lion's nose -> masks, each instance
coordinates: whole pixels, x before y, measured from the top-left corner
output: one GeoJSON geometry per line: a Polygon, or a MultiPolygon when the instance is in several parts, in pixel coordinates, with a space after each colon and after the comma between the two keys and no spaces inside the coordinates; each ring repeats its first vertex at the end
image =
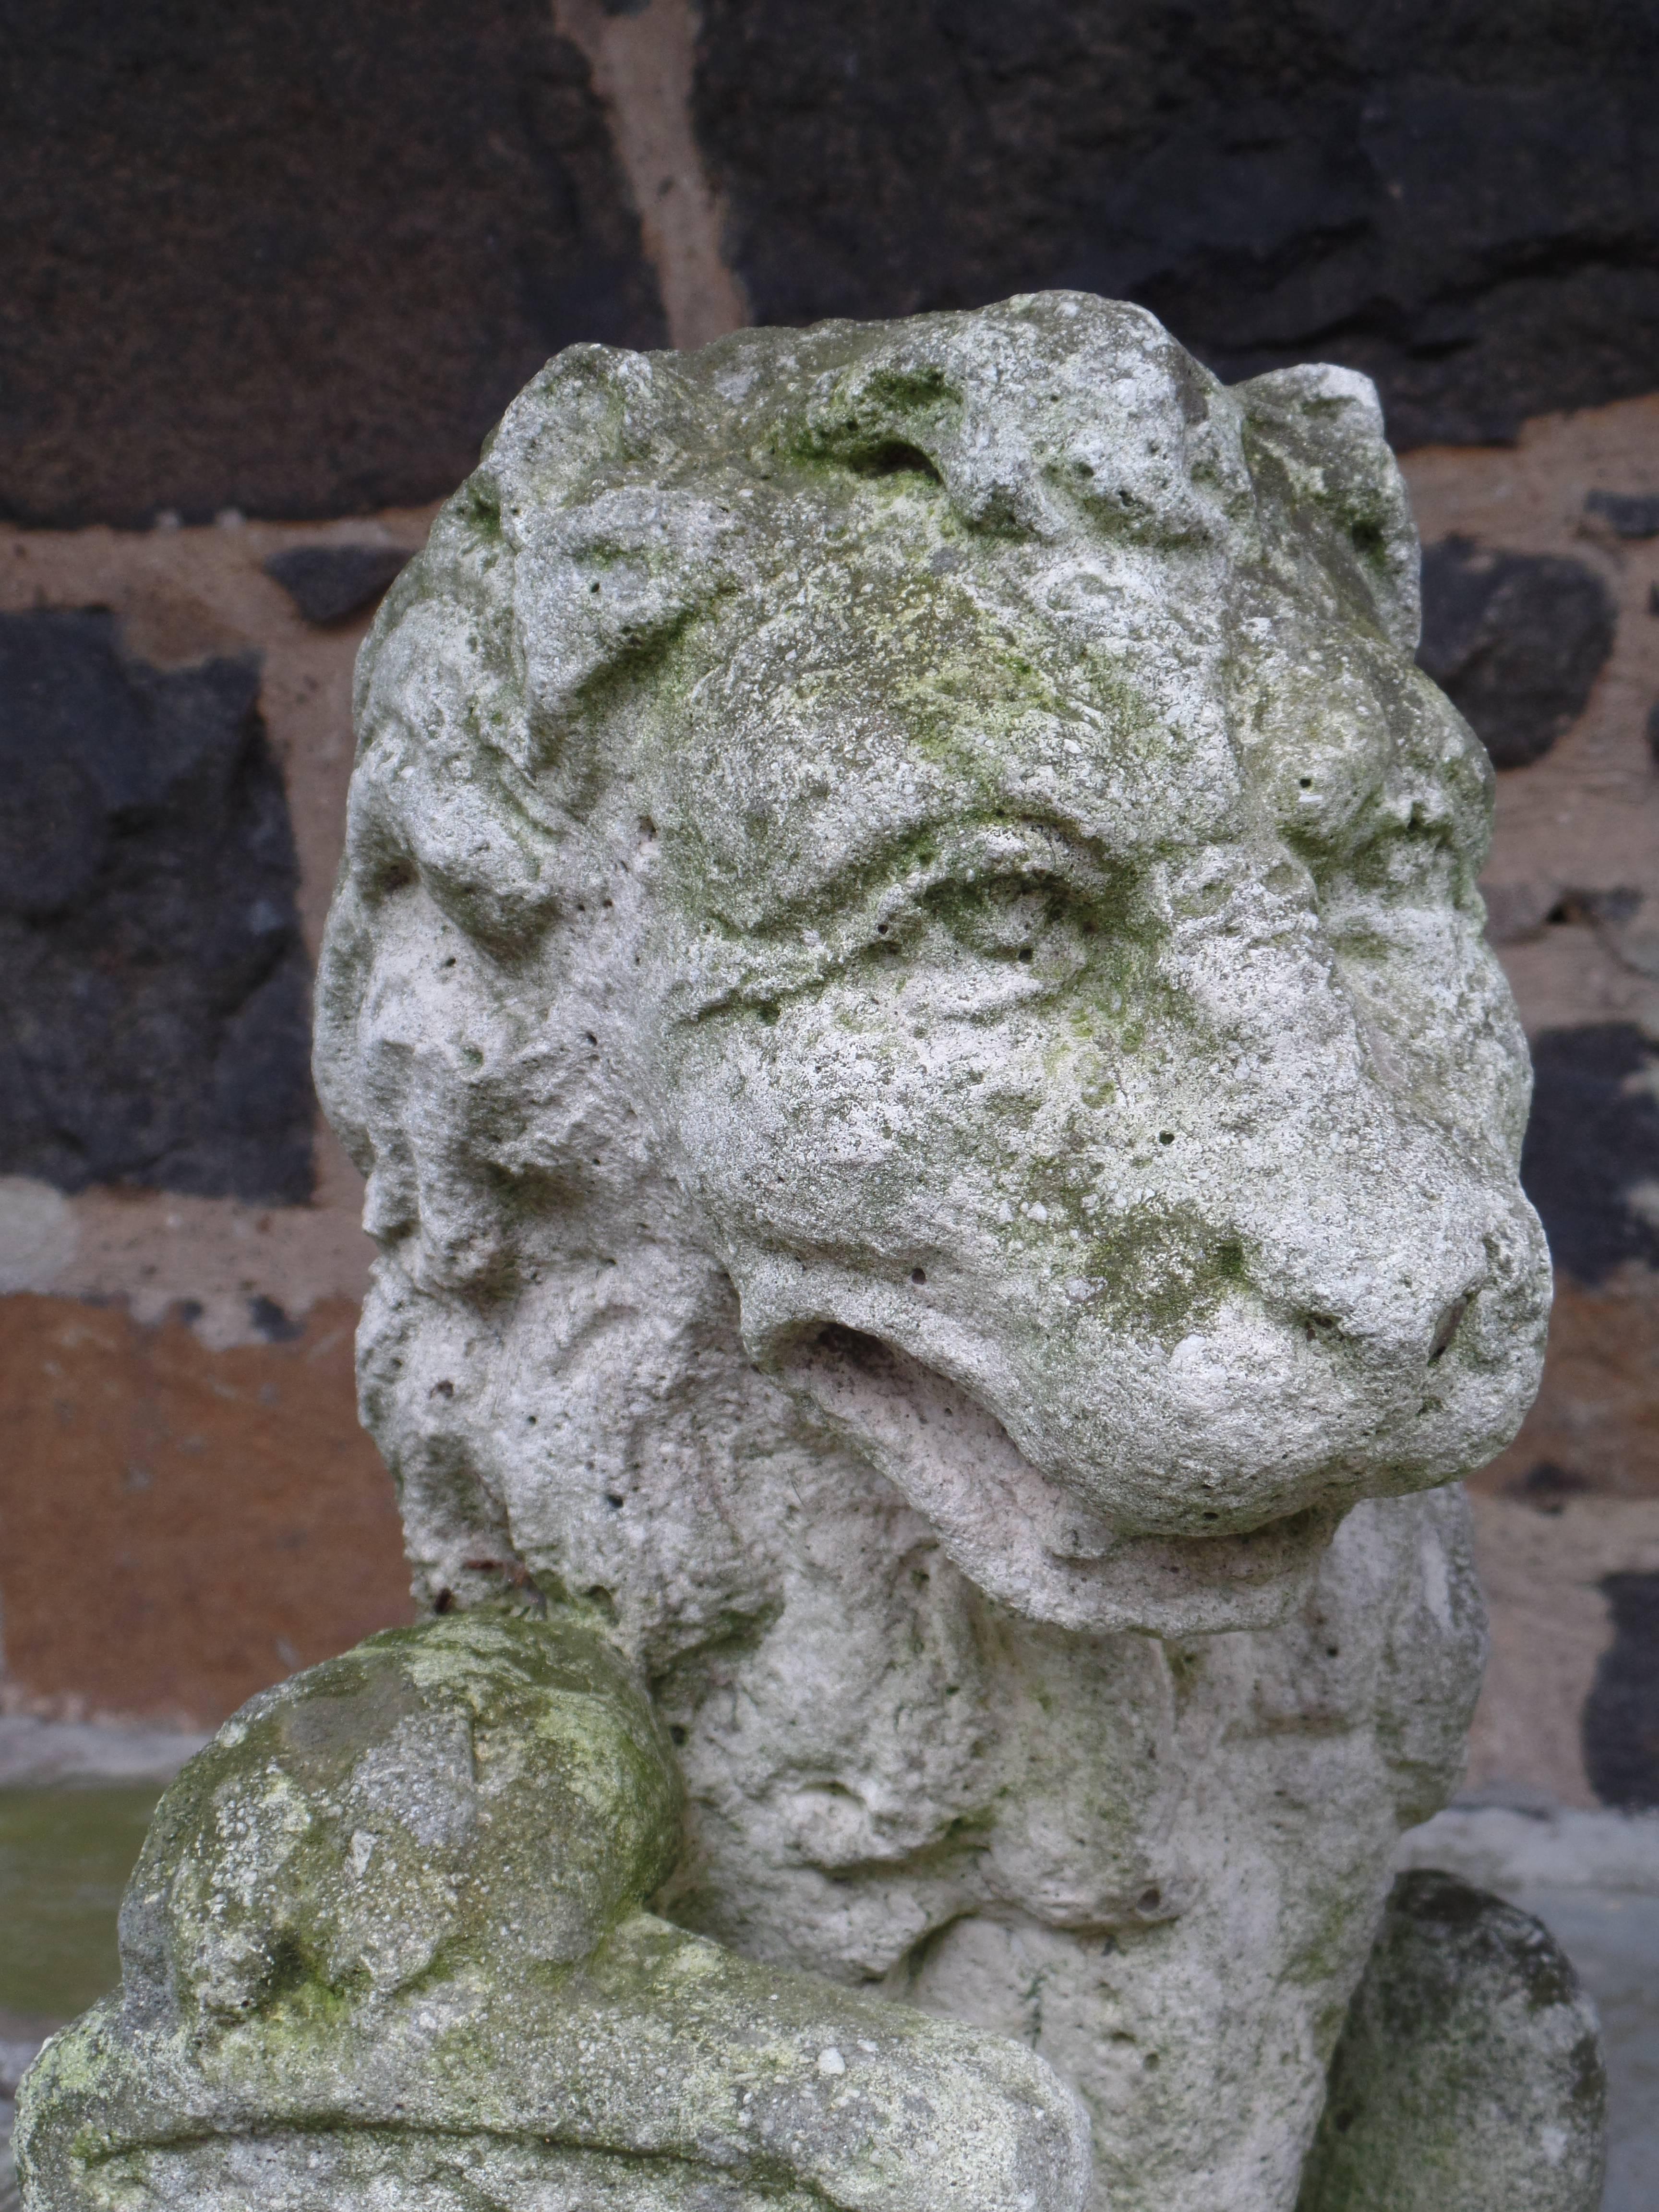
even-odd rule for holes
{"type": "Polygon", "coordinates": [[[1424,1222],[1417,1249],[1402,1252],[1399,1236],[1356,1237],[1338,1266],[1303,1249],[1259,1248],[1261,1265],[1250,1269],[1258,1293],[1292,1330],[1340,1363],[1406,1376],[1437,1369],[1480,1332],[1486,1302],[1517,1287],[1503,1257],[1464,1224],[1424,1222]]]}
{"type": "Polygon", "coordinates": [[[1404,1360],[1420,1356],[1427,1366],[1437,1365],[1451,1349],[1484,1285],[1474,1284],[1447,1299],[1431,1298],[1425,1310],[1433,1316],[1431,1329],[1423,1324],[1424,1305],[1407,1296],[1393,1302],[1382,1297],[1334,1312],[1317,1304],[1297,1307],[1295,1322],[1310,1341],[1366,1348],[1404,1360]]]}

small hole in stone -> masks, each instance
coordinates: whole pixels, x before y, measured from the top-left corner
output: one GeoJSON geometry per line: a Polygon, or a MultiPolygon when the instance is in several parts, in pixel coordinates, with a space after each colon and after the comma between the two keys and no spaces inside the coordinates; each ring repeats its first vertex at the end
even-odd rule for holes
{"type": "Polygon", "coordinates": [[[688,1741],[688,1731],[683,1725],[671,1723],[669,1731],[671,1741],[678,1747],[682,1746],[688,1741]]]}
{"type": "Polygon", "coordinates": [[[1170,1131],[1159,1131],[1158,1135],[1158,1140],[1160,1144],[1167,1146],[1172,1144],[1175,1139],[1175,1133],[1170,1131]]]}
{"type": "Polygon", "coordinates": [[[910,1279],[913,1284],[920,1285],[925,1284],[927,1279],[925,1270],[918,1266],[912,1270],[910,1279]]]}
{"type": "Polygon", "coordinates": [[[889,476],[913,472],[937,483],[940,481],[938,471],[930,459],[918,448],[900,440],[891,440],[861,456],[854,465],[861,465],[861,472],[879,476],[889,476]]]}
{"type": "Polygon", "coordinates": [[[877,935],[884,937],[888,934],[890,925],[885,922],[877,925],[877,935]]]}
{"type": "Polygon", "coordinates": [[[1454,1301],[1443,1313],[1435,1334],[1429,1353],[1429,1364],[1437,1364],[1450,1347],[1462,1319],[1471,1303],[1470,1297],[1467,1295],[1454,1301]]]}
{"type": "Polygon", "coordinates": [[[1028,946],[1022,946],[1018,951],[1018,957],[1021,962],[1029,963],[1034,959],[1034,948],[1028,946]]]}
{"type": "Polygon", "coordinates": [[[1313,782],[1312,776],[1304,775],[1298,779],[1299,787],[1304,789],[1311,788],[1313,782]]]}
{"type": "Polygon", "coordinates": [[[1143,1911],[1155,1910],[1162,1904],[1161,1891],[1158,1886],[1152,1886],[1143,1892],[1138,1902],[1138,1909],[1143,1911]]]}

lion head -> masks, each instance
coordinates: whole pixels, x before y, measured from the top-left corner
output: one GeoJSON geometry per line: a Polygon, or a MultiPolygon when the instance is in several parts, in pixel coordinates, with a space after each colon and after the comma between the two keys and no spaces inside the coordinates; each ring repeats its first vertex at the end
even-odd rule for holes
{"type": "Polygon", "coordinates": [[[600,1593],[630,1620],[698,1621],[735,1602],[766,1542],[763,1471],[806,1437],[875,1465],[980,1586],[1031,1616],[1085,1626],[1233,1627],[1267,1620],[1352,1502],[1443,1484],[1500,1449],[1535,1389],[1547,1297],[1547,1253],[1515,1172],[1528,1093],[1525,1049],[1474,887],[1487,836],[1491,769],[1468,726],[1415,665],[1417,542],[1370,384],[1346,370],[1298,368],[1224,389],[1140,309],[1061,293],[894,324],[741,333],[689,356],[573,348],[527,387],[386,605],[362,656],[348,848],[319,981],[319,1077],[326,1107],[369,1179],[368,1222],[384,1255],[364,1340],[367,1414],[404,1482],[414,1552],[434,1592],[504,1571],[600,1593]],[[629,1468],[656,1502],[626,1534],[629,1468]]]}

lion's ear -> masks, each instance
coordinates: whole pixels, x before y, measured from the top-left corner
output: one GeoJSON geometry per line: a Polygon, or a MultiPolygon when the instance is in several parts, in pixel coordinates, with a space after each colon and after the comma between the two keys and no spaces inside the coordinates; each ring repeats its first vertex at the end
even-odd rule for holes
{"type": "Polygon", "coordinates": [[[1266,374],[1234,388],[1243,410],[1247,451],[1258,481],[1280,474],[1283,496],[1292,511],[1313,510],[1326,519],[1355,568],[1379,625],[1404,653],[1415,653],[1420,629],[1419,547],[1407,489],[1384,434],[1381,406],[1372,381],[1358,372],[1328,364],[1302,364],[1266,374]]]}

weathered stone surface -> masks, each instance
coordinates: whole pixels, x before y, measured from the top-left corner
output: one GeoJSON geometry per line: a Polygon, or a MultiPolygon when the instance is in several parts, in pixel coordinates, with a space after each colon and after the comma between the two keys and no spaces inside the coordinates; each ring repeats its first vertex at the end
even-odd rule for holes
{"type": "Polygon", "coordinates": [[[283,587],[307,621],[323,625],[340,621],[377,602],[410,557],[408,549],[370,545],[331,544],[289,548],[269,557],[264,564],[265,573],[283,587]]]}
{"type": "Polygon", "coordinates": [[[701,143],[732,207],[732,247],[760,322],[974,306],[1016,289],[1069,284],[1140,301],[1223,375],[1239,377],[1299,359],[1340,360],[1377,379],[1395,445],[1510,437],[1527,416],[1650,391],[1659,349],[1659,216],[1648,149],[1659,65],[1659,22],[1643,0],[1519,0],[1497,18],[1485,0],[1374,7],[1265,0],[1172,9],[1158,0],[1024,0],[1021,6],[893,7],[889,0],[707,0],[696,105],[701,143]]]}
{"type": "Polygon", "coordinates": [[[1447,1874],[1425,1870],[1403,1875],[1392,1894],[1377,1945],[1356,1996],[1332,2068],[1330,2097],[1310,2162],[1299,2212],[1597,2212],[1601,2195],[1606,2082],[1595,2015],[1559,1943],[1538,1921],[1447,1874]]]}
{"type": "Polygon", "coordinates": [[[1603,1803],[1628,1810],[1659,1808],[1659,1573],[1626,1571],[1605,1577],[1601,1585],[1613,1619],[1614,1639],[1600,1661],[1583,1719],[1585,1768],[1592,1786],[1603,1803]]]}
{"type": "Polygon", "coordinates": [[[1446,691],[1475,730],[1498,769],[1522,767],[1541,757],[1578,717],[1613,647],[1617,610],[1601,579],[1584,563],[1555,556],[1484,550],[1468,541],[1453,538],[1425,549],[1423,558],[1423,631],[1419,662],[1446,691]]]}
{"type": "Polygon", "coordinates": [[[295,902],[296,872],[286,798],[257,712],[259,667],[252,657],[215,659],[164,672],[123,653],[113,618],[93,608],[0,615],[0,1169],[74,1190],[97,1180],[264,1200],[302,1200],[311,1189],[313,1102],[307,1064],[309,981],[295,902]]]}
{"type": "Polygon", "coordinates": [[[1088,2185],[1088,2126],[1075,2101],[1038,2057],[1002,2039],[736,1958],[641,1911],[678,1856],[681,1787],[665,1734],[625,1662],[592,1627],[479,1611],[390,1632],[251,1703],[188,1767],[161,1802],[122,1910],[123,1990],[48,2047],[20,2102],[19,2163],[31,2206],[313,2204],[337,2191],[435,2212],[481,2201],[668,2212],[884,2206],[898,2212],[1077,2212],[1088,2185]]]}
{"type": "Polygon", "coordinates": [[[660,343],[661,313],[586,64],[538,0],[494,0],[459,11],[435,0],[372,0],[343,11],[308,0],[252,0],[227,15],[167,0],[115,16],[88,0],[52,0],[14,23],[0,115],[9,183],[0,229],[1,512],[38,524],[143,523],[160,508],[204,518],[228,505],[263,515],[314,517],[440,496],[474,464],[481,439],[512,394],[550,353],[577,338],[660,343]]]}
{"type": "MultiPolygon", "coordinates": [[[[445,1614],[509,1597],[607,1634],[648,1680],[688,1790],[684,1844],[655,1910],[713,1943],[721,1989],[739,1993],[760,1965],[808,1974],[825,2047],[853,2063],[836,2021],[898,1999],[1030,2048],[1079,2092],[1092,2119],[1095,2203],[1121,2212],[1288,2212],[1324,2091],[1324,2067],[1380,1916],[1395,1838],[1451,1789],[1483,1644],[1457,1474],[1510,1435],[1534,1383],[1547,1284],[1543,1240],[1516,1180],[1527,1069],[1477,896],[1492,775],[1468,726],[1415,666],[1417,545],[1370,387],[1341,370],[1295,370],[1227,392],[1141,311],[1065,294],[890,327],[745,334],[679,360],[575,349],[532,384],[384,605],[361,665],[349,845],[320,991],[319,1079],[368,1182],[379,1275],[360,1343],[365,1413],[397,1475],[420,1586],[445,1614]]],[[[126,2031],[108,2018],[86,2094],[128,2075],[126,2031]]],[[[267,2095],[225,2124],[249,2139],[296,2121],[267,2095]]],[[[218,2095],[181,2071],[161,2100],[218,2095]]]]}
{"type": "Polygon", "coordinates": [[[1542,1218],[1554,1261],[1583,1283],[1595,1285],[1624,1262],[1634,1260],[1659,1267],[1659,1223],[1651,1195],[1659,1170],[1659,1101],[1652,1091],[1655,1047],[1633,1024],[1608,1024],[1543,1032],[1533,1040],[1535,1090],[1522,1157],[1522,1181],[1542,1218]]]}

